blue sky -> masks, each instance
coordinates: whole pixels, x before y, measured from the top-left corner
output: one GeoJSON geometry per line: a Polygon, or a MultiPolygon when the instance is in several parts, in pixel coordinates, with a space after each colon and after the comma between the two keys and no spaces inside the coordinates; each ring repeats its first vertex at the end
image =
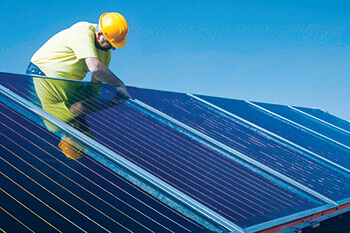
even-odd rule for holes
{"type": "Polygon", "coordinates": [[[268,1],[260,0],[176,0],[93,1],[89,0],[79,1],[69,0],[54,1],[0,0],[0,23],[2,31],[0,54],[0,72],[24,73],[31,56],[44,42],[57,32],[66,28],[79,21],[97,22],[101,13],[114,11],[123,14],[128,21],[130,27],[127,46],[113,52],[110,69],[129,85],[146,88],[200,94],[255,101],[319,108],[350,121],[350,2],[335,0],[272,0],[268,1]]]}

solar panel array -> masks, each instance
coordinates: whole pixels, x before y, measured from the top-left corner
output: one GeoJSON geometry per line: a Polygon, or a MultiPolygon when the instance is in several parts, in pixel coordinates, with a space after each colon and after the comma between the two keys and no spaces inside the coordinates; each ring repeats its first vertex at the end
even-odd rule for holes
{"type": "Polygon", "coordinates": [[[0,73],[2,109],[1,116],[1,194],[8,202],[1,206],[1,215],[9,219],[8,223],[0,228],[6,230],[18,227],[33,229],[38,223],[47,229],[69,231],[86,230],[90,231],[135,232],[253,232],[264,230],[331,209],[337,209],[350,203],[350,166],[346,132],[337,130],[347,123],[333,116],[319,117],[309,109],[270,105],[212,97],[151,90],[129,87],[129,92],[134,98],[107,109],[116,92],[102,84],[99,106],[107,108],[85,117],[93,137],[88,137],[41,110],[39,101],[35,94],[31,77],[0,73]],[[76,161],[66,159],[57,146],[60,140],[60,132],[48,132],[42,120],[50,122],[79,140],[88,150],[87,156],[76,161]],[[333,121],[328,124],[323,123],[329,119],[333,121]]]}
{"type": "MultiPolygon", "coordinates": [[[[350,150],[339,143],[331,139],[328,139],[319,133],[307,128],[302,125],[297,124],[292,121],[266,109],[259,107],[258,103],[254,104],[246,101],[236,100],[203,96],[199,96],[203,100],[208,101],[223,110],[229,112],[224,116],[229,117],[239,117],[247,120],[256,127],[260,127],[266,131],[269,135],[273,135],[281,137],[283,141],[298,148],[302,151],[312,155],[335,163],[334,165],[343,170],[349,171],[350,167],[350,150]],[[227,114],[232,114],[231,116],[227,114]]],[[[287,106],[279,106],[284,108],[287,106]]],[[[333,116],[336,119],[340,119],[333,116]]]]}
{"type": "Polygon", "coordinates": [[[212,111],[184,94],[164,92],[160,94],[153,91],[144,90],[134,94],[137,98],[146,103],[155,107],[182,122],[220,142],[275,170],[301,183],[334,200],[341,200],[350,196],[349,178],[349,174],[340,172],[336,168],[324,163],[318,163],[316,158],[307,157],[302,155],[292,148],[279,144],[274,140],[248,128],[239,122],[235,122],[212,111]],[[324,182],[317,182],[320,180],[324,182]]]}
{"type": "Polygon", "coordinates": [[[42,127],[1,102],[0,127],[1,140],[0,175],[0,191],[1,204],[0,217],[1,221],[0,228],[6,232],[140,232],[208,232],[203,227],[175,211],[120,176],[88,157],[75,161],[66,159],[57,148],[60,139],[42,127]]]}
{"type": "Polygon", "coordinates": [[[297,109],[303,112],[319,119],[335,126],[340,128],[341,130],[350,131],[350,126],[349,122],[330,114],[319,109],[310,108],[298,107],[294,107],[297,109]]]}
{"type": "Polygon", "coordinates": [[[331,126],[327,125],[323,123],[294,110],[288,106],[274,105],[272,104],[258,103],[259,106],[271,111],[278,115],[287,119],[296,124],[302,125],[311,131],[319,133],[320,136],[331,139],[346,147],[346,148],[350,148],[350,134],[339,130],[331,126]]]}

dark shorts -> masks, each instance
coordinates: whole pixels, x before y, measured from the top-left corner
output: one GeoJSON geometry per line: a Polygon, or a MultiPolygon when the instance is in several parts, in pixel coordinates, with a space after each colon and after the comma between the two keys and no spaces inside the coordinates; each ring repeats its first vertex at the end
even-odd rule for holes
{"type": "Polygon", "coordinates": [[[26,71],[26,74],[30,74],[37,75],[46,76],[44,72],[40,70],[40,68],[31,62],[30,63],[26,71]]]}

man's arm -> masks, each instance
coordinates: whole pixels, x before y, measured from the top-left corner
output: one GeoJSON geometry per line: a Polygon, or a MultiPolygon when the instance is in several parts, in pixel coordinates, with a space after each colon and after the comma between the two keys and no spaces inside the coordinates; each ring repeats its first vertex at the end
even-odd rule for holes
{"type": "Polygon", "coordinates": [[[102,82],[104,82],[117,87],[117,90],[127,97],[131,97],[129,93],[127,91],[124,83],[106,67],[99,59],[94,57],[89,57],[91,58],[86,58],[85,61],[87,65],[89,70],[93,75],[94,76],[102,82]]]}

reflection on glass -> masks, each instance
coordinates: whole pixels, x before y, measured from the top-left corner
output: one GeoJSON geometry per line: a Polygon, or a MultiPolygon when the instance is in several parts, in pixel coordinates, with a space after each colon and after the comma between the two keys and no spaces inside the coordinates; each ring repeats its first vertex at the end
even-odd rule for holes
{"type": "MultiPolygon", "coordinates": [[[[119,93],[111,86],[105,84],[97,83],[75,81],[36,76],[31,77],[27,76],[11,75],[7,75],[6,79],[1,79],[0,84],[34,104],[41,107],[45,111],[60,120],[68,124],[88,136],[93,137],[88,124],[85,119],[89,114],[119,105],[127,100],[126,98],[119,93]]],[[[62,151],[68,158],[75,159],[80,158],[86,154],[86,148],[74,138],[64,132],[59,128],[48,121],[44,120],[45,125],[48,130],[61,137],[61,142],[58,144],[62,151]]]]}

